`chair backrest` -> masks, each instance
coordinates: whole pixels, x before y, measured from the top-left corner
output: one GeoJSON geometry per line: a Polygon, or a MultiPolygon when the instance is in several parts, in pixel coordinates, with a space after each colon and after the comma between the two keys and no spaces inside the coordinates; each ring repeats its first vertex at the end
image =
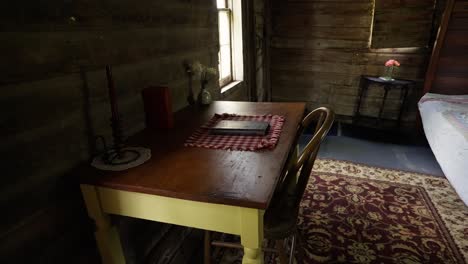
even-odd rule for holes
{"type": "Polygon", "coordinates": [[[289,154],[288,163],[289,165],[286,170],[282,185],[283,191],[293,192],[288,195],[294,195],[294,206],[300,207],[299,205],[305,190],[319,149],[321,143],[334,123],[334,112],[328,108],[324,107],[319,107],[308,114],[299,125],[296,136],[294,147],[296,147],[303,132],[310,127],[313,121],[317,121],[315,128],[315,131],[311,139],[299,155],[293,155],[296,153],[293,148],[289,154]],[[294,185],[292,189],[290,186],[294,185]]]}

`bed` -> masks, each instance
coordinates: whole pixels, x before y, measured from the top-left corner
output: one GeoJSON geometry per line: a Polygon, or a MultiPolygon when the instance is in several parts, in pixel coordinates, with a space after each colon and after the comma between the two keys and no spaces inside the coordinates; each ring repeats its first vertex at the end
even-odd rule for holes
{"type": "Polygon", "coordinates": [[[431,148],[443,172],[465,204],[468,205],[468,95],[445,95],[430,93],[426,93],[421,99],[418,104],[425,134],[431,148]]]}
{"type": "Polygon", "coordinates": [[[468,206],[468,123],[467,119],[468,109],[468,59],[467,55],[468,43],[465,38],[468,30],[468,23],[463,19],[468,17],[468,6],[466,1],[458,0],[447,0],[442,19],[441,17],[437,38],[434,44],[426,74],[423,91],[425,95],[420,99],[419,106],[423,128],[429,143],[436,158],[445,175],[457,192],[464,203],[468,206]]]}

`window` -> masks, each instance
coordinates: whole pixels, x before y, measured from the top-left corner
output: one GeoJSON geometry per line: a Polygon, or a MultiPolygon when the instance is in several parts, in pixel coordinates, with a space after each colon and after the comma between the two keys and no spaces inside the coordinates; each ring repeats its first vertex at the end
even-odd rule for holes
{"type": "Polygon", "coordinates": [[[242,28],[241,5],[241,1],[237,0],[236,1],[228,0],[217,0],[219,35],[219,51],[218,55],[219,61],[219,84],[221,88],[235,81],[239,81],[243,79],[242,28]]]}
{"type": "Polygon", "coordinates": [[[421,0],[403,1],[375,0],[373,28],[372,31],[371,48],[395,48],[418,47],[428,47],[431,36],[433,15],[435,6],[435,0],[421,0]]]}
{"type": "Polygon", "coordinates": [[[232,74],[232,53],[231,36],[232,38],[231,29],[232,29],[231,22],[231,16],[232,12],[228,4],[228,0],[217,0],[218,14],[219,38],[219,78],[219,82],[221,87],[233,81],[232,74]]]}

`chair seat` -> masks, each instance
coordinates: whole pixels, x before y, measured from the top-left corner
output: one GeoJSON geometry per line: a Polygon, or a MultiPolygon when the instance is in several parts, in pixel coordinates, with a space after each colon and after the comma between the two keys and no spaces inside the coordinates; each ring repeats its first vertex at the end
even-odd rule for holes
{"type": "Polygon", "coordinates": [[[267,239],[277,240],[286,238],[290,236],[295,233],[297,221],[298,211],[298,207],[294,203],[294,196],[289,195],[285,195],[281,199],[277,199],[278,203],[270,206],[265,213],[264,218],[264,237],[267,239]]]}

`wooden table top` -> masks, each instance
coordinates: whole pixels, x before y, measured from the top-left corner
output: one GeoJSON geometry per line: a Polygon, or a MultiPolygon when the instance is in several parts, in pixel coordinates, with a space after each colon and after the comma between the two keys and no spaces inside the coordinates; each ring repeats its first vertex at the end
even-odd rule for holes
{"type": "Polygon", "coordinates": [[[85,183],[117,189],[158,195],[190,200],[247,207],[251,208],[266,209],[276,186],[287,157],[288,152],[292,145],[297,126],[303,117],[305,109],[305,103],[260,103],[216,101],[211,106],[204,108],[196,106],[188,107],[175,114],[175,127],[171,129],[154,130],[146,129],[132,137],[129,141],[131,146],[141,146],[150,148],[152,152],[152,158],[144,164],[126,171],[116,172],[101,171],[88,166],[80,172],[81,183],[85,183]],[[274,149],[254,152],[248,151],[231,151],[189,147],[184,147],[185,140],[198,128],[210,119],[216,113],[231,113],[247,115],[274,114],[285,116],[285,121],[278,144],[274,149]]]}
{"type": "Polygon", "coordinates": [[[399,79],[388,80],[384,80],[377,76],[371,76],[363,75],[362,77],[367,80],[370,81],[377,83],[383,84],[400,85],[411,85],[416,83],[416,81],[403,79],[399,79]]]}

